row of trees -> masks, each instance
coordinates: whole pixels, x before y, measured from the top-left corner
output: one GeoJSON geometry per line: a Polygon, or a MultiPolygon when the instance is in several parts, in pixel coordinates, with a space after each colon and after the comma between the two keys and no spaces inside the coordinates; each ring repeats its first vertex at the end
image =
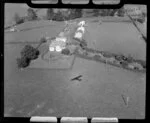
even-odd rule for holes
{"type": "Polygon", "coordinates": [[[47,14],[46,17],[48,20],[52,20],[61,21],[73,19],[82,17],[82,9],[68,9],[65,11],[60,11],[54,12],[54,9],[51,8],[47,10],[47,14]]]}
{"type": "Polygon", "coordinates": [[[86,16],[90,15],[91,16],[114,16],[116,12],[118,16],[124,16],[125,12],[125,10],[123,6],[122,8],[118,9],[95,9],[87,10],[86,12],[86,9],[84,13],[83,11],[83,15],[86,16]]]}
{"type": "MultiPolygon", "coordinates": [[[[51,9],[47,9],[46,19],[51,20],[62,21],[66,20],[73,19],[77,18],[82,17],[82,9],[67,9],[67,11],[61,11],[61,10],[57,12],[54,12],[54,9],[50,8],[51,9]]],[[[26,21],[30,21],[37,20],[38,18],[37,14],[35,10],[31,8],[28,8],[27,11],[27,16],[25,16],[21,17],[18,13],[15,13],[14,18],[13,18],[16,24],[20,24],[25,22],[26,21]]]]}
{"type": "Polygon", "coordinates": [[[14,18],[13,18],[16,24],[20,24],[25,22],[26,21],[30,21],[39,19],[38,18],[38,17],[35,10],[31,8],[28,8],[27,11],[27,16],[25,17],[26,16],[21,17],[18,13],[15,13],[14,18]]]}
{"type": "MultiPolygon", "coordinates": [[[[48,9],[47,10],[45,17],[47,20],[51,20],[60,21],[68,20],[82,17],[83,16],[85,17],[90,15],[93,16],[113,16],[117,13],[118,16],[123,17],[125,14],[125,10],[123,6],[122,8],[118,9],[91,9],[87,11],[84,10],[86,9],[67,9],[64,11],[61,9],[57,9],[59,11],[55,12],[56,9],[50,8],[48,9]]],[[[24,22],[24,21],[28,21],[37,20],[38,18],[37,14],[35,10],[31,8],[28,8],[27,12],[27,16],[25,17],[21,17],[16,13],[14,17],[14,19],[16,23],[16,24],[20,24],[24,22]]]]}

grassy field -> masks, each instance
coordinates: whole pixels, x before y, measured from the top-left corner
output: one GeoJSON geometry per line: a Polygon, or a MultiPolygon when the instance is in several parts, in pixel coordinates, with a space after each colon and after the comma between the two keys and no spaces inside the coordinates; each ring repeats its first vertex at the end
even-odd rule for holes
{"type": "MultiPolygon", "coordinates": [[[[29,22],[18,26],[18,29],[23,30],[19,32],[5,33],[5,47],[4,45],[5,53],[4,79],[5,89],[4,87],[5,116],[20,117],[28,117],[37,115],[44,116],[91,116],[112,117],[136,119],[140,119],[145,117],[145,99],[146,85],[145,74],[136,73],[118,68],[113,66],[86,60],[77,57],[71,70],[65,70],[32,68],[28,68],[22,71],[17,68],[16,58],[20,56],[20,52],[26,41],[36,42],[43,35],[52,37],[57,35],[64,27],[64,22],[54,22],[50,23],[45,21],[40,21],[38,22],[29,22]],[[84,75],[81,82],[69,80],[78,75],[84,75]],[[126,98],[129,97],[129,101],[128,106],[122,97],[126,98]]],[[[146,43],[139,38],[135,27],[130,23],[103,23],[100,25],[90,19],[87,24],[86,29],[85,38],[88,42],[88,46],[100,50],[109,51],[117,53],[129,54],[136,58],[146,60],[146,43]]],[[[35,47],[37,44],[32,43],[35,47]]]]}
{"type": "Polygon", "coordinates": [[[121,118],[144,118],[145,106],[145,75],[131,72],[124,70],[108,65],[102,64],[92,61],[84,60],[76,57],[75,63],[72,70],[62,70],[40,69],[34,69],[28,68],[22,71],[18,70],[16,64],[15,58],[19,55],[19,52],[22,46],[20,45],[9,45],[5,47],[5,81],[5,116],[10,116],[14,117],[17,116],[22,117],[26,117],[38,115],[43,116],[96,116],[113,117],[113,116],[121,118]],[[75,76],[79,75],[83,75],[83,79],[81,82],[75,81],[71,82],[70,79],[75,76]],[[123,102],[122,95],[126,97],[130,97],[130,100],[128,106],[123,102]]]}

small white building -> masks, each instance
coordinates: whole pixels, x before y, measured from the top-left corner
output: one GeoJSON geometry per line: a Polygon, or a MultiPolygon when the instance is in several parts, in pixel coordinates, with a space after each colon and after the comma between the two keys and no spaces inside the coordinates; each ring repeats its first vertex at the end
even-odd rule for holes
{"type": "Polygon", "coordinates": [[[82,39],[83,35],[81,32],[76,32],[74,38],[81,39],[82,39]]]}
{"type": "Polygon", "coordinates": [[[56,51],[57,52],[61,52],[64,48],[65,50],[66,42],[67,38],[65,37],[58,37],[54,40],[52,40],[51,44],[49,46],[49,51],[53,52],[56,51]]]}
{"type": "Polygon", "coordinates": [[[8,30],[11,32],[18,32],[19,31],[16,26],[13,27],[8,30]]]}
{"type": "Polygon", "coordinates": [[[84,26],[85,25],[85,21],[80,21],[78,24],[78,26],[84,26]]]}
{"type": "Polygon", "coordinates": [[[81,31],[83,34],[85,32],[85,28],[82,26],[81,26],[77,28],[77,31],[81,31]]]}

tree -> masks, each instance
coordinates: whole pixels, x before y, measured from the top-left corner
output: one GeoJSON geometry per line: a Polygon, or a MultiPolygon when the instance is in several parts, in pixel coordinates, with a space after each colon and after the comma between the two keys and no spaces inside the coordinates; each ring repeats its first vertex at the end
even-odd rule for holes
{"type": "Polygon", "coordinates": [[[143,23],[144,23],[145,19],[145,14],[143,12],[137,20],[138,22],[143,23]]]}
{"type": "Polygon", "coordinates": [[[123,17],[125,13],[125,11],[124,7],[123,7],[119,9],[118,12],[118,16],[123,17]]]}
{"type": "Polygon", "coordinates": [[[48,20],[52,20],[52,19],[54,15],[53,9],[52,8],[48,8],[50,9],[47,9],[47,18],[48,20]]]}
{"type": "Polygon", "coordinates": [[[29,45],[27,45],[22,49],[21,53],[21,57],[23,57],[27,58],[31,60],[33,60],[37,58],[38,58],[39,52],[37,49],[29,45]]]}
{"type": "Polygon", "coordinates": [[[110,16],[114,16],[114,15],[117,10],[115,9],[109,9],[108,15],[110,16]]]}
{"type": "Polygon", "coordinates": [[[62,11],[58,11],[58,12],[54,14],[53,20],[60,21],[64,21],[65,19],[61,12],[62,11]]]}
{"type": "Polygon", "coordinates": [[[76,9],[75,14],[76,18],[81,18],[82,16],[82,9],[76,9]]]}
{"type": "Polygon", "coordinates": [[[24,19],[20,17],[18,13],[15,13],[14,18],[14,20],[16,24],[20,24],[24,22],[24,19]]]}
{"type": "Polygon", "coordinates": [[[26,57],[20,57],[22,58],[17,58],[17,62],[18,68],[24,68],[28,66],[29,66],[30,62],[30,60],[26,57]]]}
{"type": "Polygon", "coordinates": [[[103,16],[107,16],[108,14],[108,9],[101,9],[100,11],[100,15],[103,16]]]}
{"type": "Polygon", "coordinates": [[[28,18],[29,21],[36,20],[37,19],[37,15],[35,11],[31,8],[28,8],[27,12],[28,18]]]}
{"type": "Polygon", "coordinates": [[[82,9],[70,9],[70,14],[69,18],[72,19],[78,18],[82,17],[82,9]]]}
{"type": "Polygon", "coordinates": [[[99,16],[99,11],[101,10],[97,9],[93,9],[94,16],[99,16]]]}

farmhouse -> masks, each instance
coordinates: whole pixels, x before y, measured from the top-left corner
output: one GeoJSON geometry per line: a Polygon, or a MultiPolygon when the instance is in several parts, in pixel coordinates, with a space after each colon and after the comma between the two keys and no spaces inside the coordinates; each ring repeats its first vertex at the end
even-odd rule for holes
{"type": "Polygon", "coordinates": [[[80,27],[78,27],[76,32],[75,33],[74,38],[81,40],[85,31],[85,29],[84,24],[85,26],[85,21],[82,21],[78,23],[78,26],[80,27]]]}
{"type": "Polygon", "coordinates": [[[52,41],[49,46],[49,51],[54,52],[52,51],[61,52],[64,48],[65,50],[66,42],[67,38],[65,37],[57,37],[56,39],[52,40],[52,41]]]}

